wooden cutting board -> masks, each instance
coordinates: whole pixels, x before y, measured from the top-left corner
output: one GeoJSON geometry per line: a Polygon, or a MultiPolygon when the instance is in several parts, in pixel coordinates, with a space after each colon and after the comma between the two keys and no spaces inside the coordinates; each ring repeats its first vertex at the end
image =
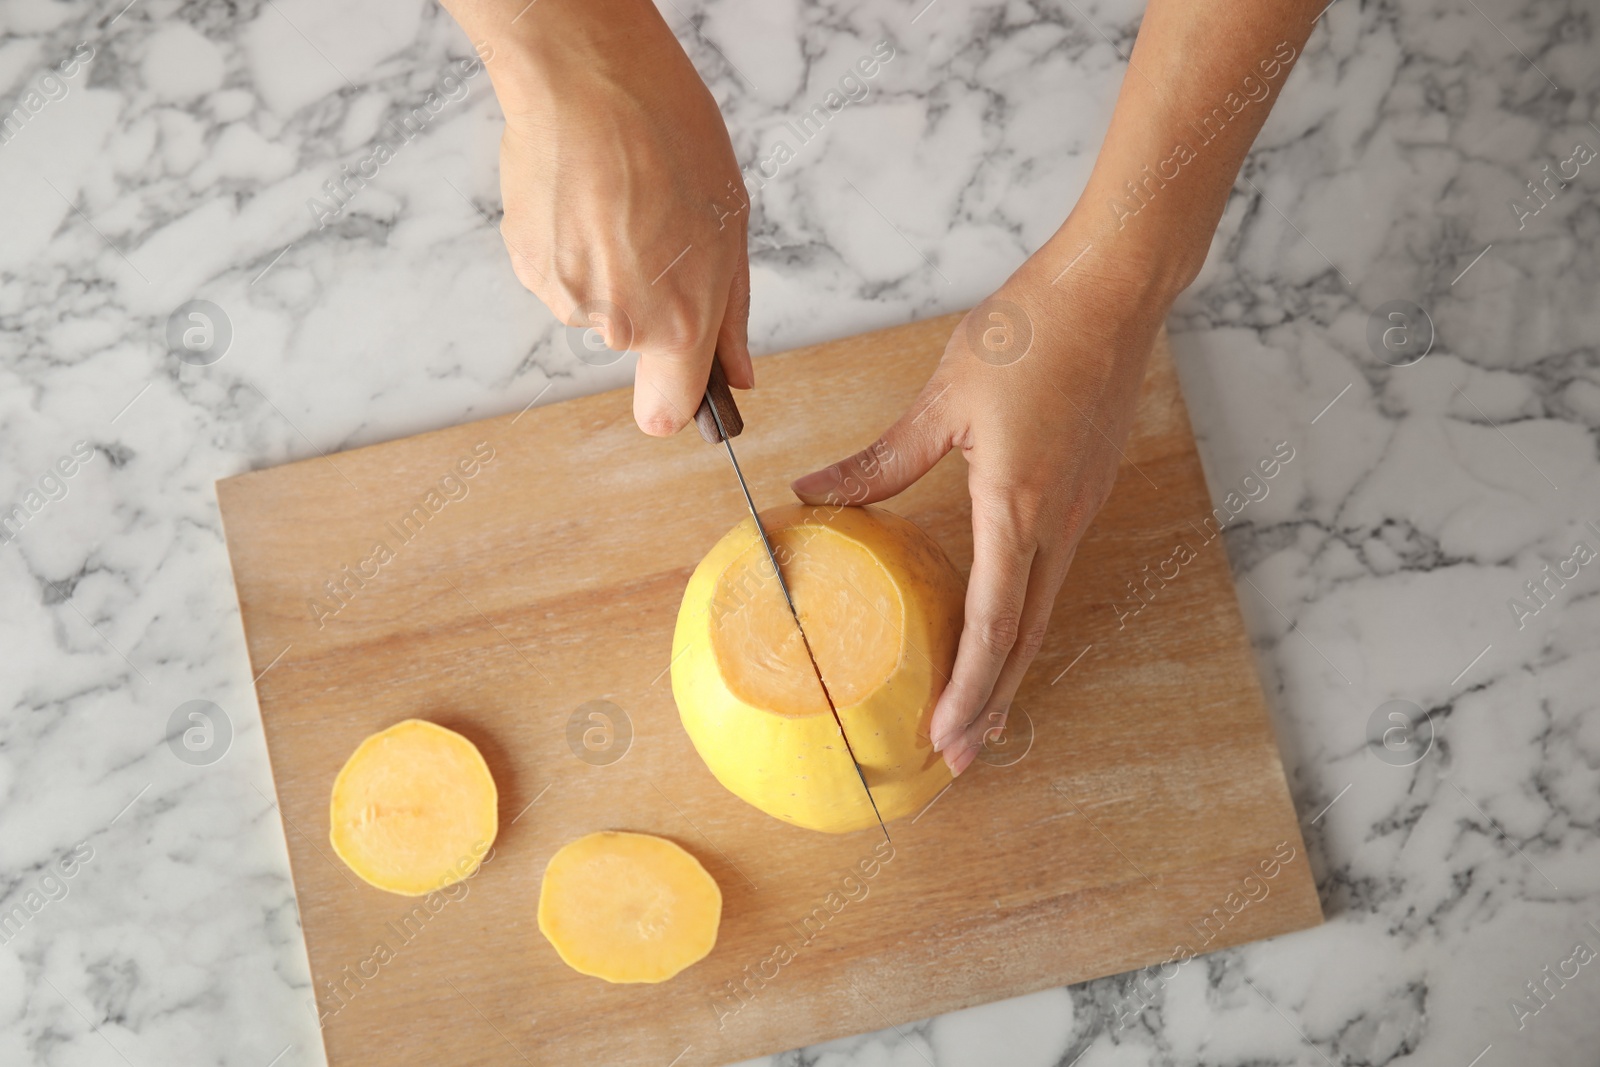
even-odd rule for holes
{"type": "MultiPolygon", "coordinates": [[[[1006,739],[918,816],[892,825],[892,853],[876,829],[833,837],[779,823],[724,792],[699,760],[679,723],[666,672],[676,608],[693,566],[745,510],[725,455],[690,431],[662,442],[636,431],[628,391],[611,392],[231,478],[217,486],[331,1065],[718,1065],[1312,926],[1322,917],[1221,543],[1164,335],[1152,360],[1117,486],[1079,550],[1042,651],[1019,694],[1006,739]],[[465,734],[482,749],[501,790],[500,836],[480,873],[447,896],[407,899],[362,884],[331,854],[327,805],[333,776],[363,737],[406,717],[426,717],[465,734]],[[722,933],[712,955],[663,985],[617,986],[567,970],[536,928],[541,873],[553,850],[584,833],[609,828],[664,834],[696,855],[724,889],[722,933]]],[[[787,502],[789,479],[864,446],[905,408],[928,376],[960,316],[954,315],[761,359],[759,389],[739,398],[748,427],[737,448],[758,504],[787,502]]],[[[966,573],[972,545],[964,460],[952,455],[888,507],[924,525],[966,573]]]]}

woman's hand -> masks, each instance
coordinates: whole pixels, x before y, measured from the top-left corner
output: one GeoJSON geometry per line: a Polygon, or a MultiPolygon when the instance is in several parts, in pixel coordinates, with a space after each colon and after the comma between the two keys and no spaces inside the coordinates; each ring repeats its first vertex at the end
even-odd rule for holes
{"type": "Polygon", "coordinates": [[[842,503],[841,484],[853,486],[848,503],[865,504],[893,496],[921,477],[950,449],[959,448],[967,461],[975,556],[966,595],[964,628],[953,672],[934,711],[929,734],[955,775],[972,763],[986,735],[996,737],[1024,674],[1042,644],[1056,596],[1081,538],[1112,488],[1153,340],[1179,287],[1154,271],[1088,254],[1061,273],[1084,244],[1070,233],[1071,224],[1027,262],[991,297],[968,314],[949,340],[939,366],[910,408],[874,443],[853,456],[792,483],[797,496],[809,503],[842,503]]]}
{"type": "Polygon", "coordinates": [[[1198,274],[1245,155],[1314,23],[1320,0],[1149,0],[1106,137],[1076,208],[1061,229],[958,328],[930,382],[908,411],[872,447],[793,485],[807,502],[845,503],[829,491],[849,476],[849,503],[865,503],[897,494],[956,446],[968,459],[975,542],[963,631],[952,676],[933,713],[929,733],[955,774],[969,766],[986,735],[1001,728],[1020,681],[1043,640],[1056,593],[1085,530],[1111,489],[1152,342],[1173,300],[1198,274]],[[1198,126],[1187,117],[1192,101],[1212,107],[1198,126]]]}
{"type": "Polygon", "coordinates": [[[488,65],[507,120],[501,148],[502,232],[517,277],[566,324],[599,330],[608,348],[639,352],[633,412],[642,430],[653,435],[671,435],[691,419],[703,395],[713,353],[719,349],[729,383],[743,389],[754,385],[746,337],[749,302],[746,193],[724,122],[713,98],[653,5],[635,0],[599,0],[595,5],[529,7],[520,23],[491,40],[495,52],[488,65]]]}

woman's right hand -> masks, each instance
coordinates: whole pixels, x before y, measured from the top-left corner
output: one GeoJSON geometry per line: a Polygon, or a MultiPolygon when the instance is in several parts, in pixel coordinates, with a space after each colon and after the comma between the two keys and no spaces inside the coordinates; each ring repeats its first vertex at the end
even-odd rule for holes
{"type": "Polygon", "coordinates": [[[598,329],[609,348],[638,352],[633,414],[642,431],[670,436],[692,419],[704,393],[713,354],[719,351],[729,384],[742,389],[754,385],[746,335],[749,303],[747,194],[719,108],[676,39],[649,0],[602,0],[582,5],[531,4],[503,33],[490,36],[488,67],[507,120],[501,146],[502,232],[516,275],[564,324],[598,329]]]}

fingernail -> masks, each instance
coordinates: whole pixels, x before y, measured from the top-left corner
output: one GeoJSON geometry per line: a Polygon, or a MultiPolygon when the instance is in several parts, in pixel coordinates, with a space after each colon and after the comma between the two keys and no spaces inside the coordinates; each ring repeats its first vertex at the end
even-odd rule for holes
{"type": "Polygon", "coordinates": [[[838,469],[836,465],[802,476],[791,483],[791,490],[800,497],[821,495],[838,486],[840,478],[838,469]]]}
{"type": "Polygon", "coordinates": [[[953,777],[959,777],[962,772],[969,767],[977,753],[976,747],[966,747],[956,754],[950,765],[953,777]]]}

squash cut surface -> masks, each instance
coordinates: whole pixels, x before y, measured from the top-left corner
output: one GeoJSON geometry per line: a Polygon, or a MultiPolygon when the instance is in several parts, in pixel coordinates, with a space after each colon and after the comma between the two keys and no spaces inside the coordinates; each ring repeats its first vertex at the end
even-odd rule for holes
{"type": "Polygon", "coordinates": [[[335,778],[330,804],[331,846],[356,875],[377,888],[404,895],[421,896],[464,879],[476,871],[498,832],[498,796],[494,780],[477,747],[461,735],[430,722],[410,718],[365,739],[335,778]]]}
{"type": "MultiPolygon", "coordinates": [[[[816,661],[836,705],[851,706],[884,684],[899,663],[904,613],[898,592],[883,567],[864,546],[826,527],[794,526],[769,534],[816,661]]],[[[809,715],[828,707],[800,633],[778,586],[764,547],[757,539],[728,568],[719,579],[715,602],[722,607],[710,634],[714,653],[725,683],[738,699],[778,714],[809,715]]]]}
{"type": "Polygon", "coordinates": [[[538,904],[538,926],[565,963],[581,973],[616,983],[655,983],[665,981],[707,955],[716,943],[722,908],[721,890],[697,859],[672,841],[646,834],[608,831],[590,834],[564,846],[553,855],[545,871],[538,904]]]}

